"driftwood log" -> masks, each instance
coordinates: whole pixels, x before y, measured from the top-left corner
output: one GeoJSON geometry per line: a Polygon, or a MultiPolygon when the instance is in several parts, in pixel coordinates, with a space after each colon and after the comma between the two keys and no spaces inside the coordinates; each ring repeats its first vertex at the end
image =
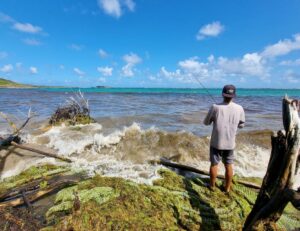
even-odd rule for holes
{"type": "Polygon", "coordinates": [[[244,224],[243,230],[245,231],[254,230],[257,225],[262,224],[266,224],[266,226],[279,220],[284,210],[289,201],[293,204],[295,208],[299,209],[300,197],[300,192],[293,189],[293,186],[298,168],[298,161],[300,142],[300,122],[297,108],[293,101],[285,97],[283,100],[282,107],[283,123],[285,131],[280,131],[275,135],[271,137],[272,149],[267,171],[264,177],[261,189],[254,205],[244,224]]]}
{"type": "Polygon", "coordinates": [[[72,160],[66,157],[60,156],[56,154],[47,152],[34,148],[28,147],[24,145],[19,144],[13,141],[12,140],[11,145],[12,145],[18,148],[26,150],[40,154],[42,154],[42,155],[54,158],[70,163],[72,162],[72,160]]]}
{"type": "Polygon", "coordinates": [[[72,162],[72,160],[66,157],[59,156],[58,154],[50,153],[45,151],[30,147],[20,144],[21,143],[21,139],[19,135],[22,129],[27,125],[30,120],[34,115],[35,114],[32,114],[30,109],[29,108],[28,116],[24,123],[18,128],[4,113],[0,112],[0,116],[6,120],[9,125],[13,130],[12,134],[11,134],[4,138],[5,137],[0,137],[0,149],[11,145],[16,147],[22,149],[40,154],[45,156],[54,158],[70,163],[72,162]]]}
{"type": "Polygon", "coordinates": [[[29,207],[31,206],[31,203],[45,196],[58,191],[66,187],[72,186],[76,184],[80,181],[84,180],[88,178],[88,176],[84,174],[67,175],[63,175],[59,174],[61,175],[56,175],[50,178],[46,177],[41,178],[28,183],[5,192],[0,195],[0,209],[8,207],[14,207],[25,204],[29,207]],[[46,186],[41,188],[42,181],[46,186]]]}
{"type": "MultiPolygon", "coordinates": [[[[180,170],[185,171],[191,172],[203,175],[209,176],[209,172],[203,170],[197,169],[197,168],[185,165],[172,162],[165,158],[161,158],[160,160],[156,160],[150,161],[150,163],[155,164],[159,164],[163,165],[167,167],[175,168],[180,170]]],[[[249,182],[241,180],[236,180],[235,182],[243,185],[247,187],[253,188],[256,189],[260,189],[260,186],[256,184],[249,182]]],[[[217,178],[221,179],[225,179],[225,177],[221,175],[218,175],[217,178]]]]}

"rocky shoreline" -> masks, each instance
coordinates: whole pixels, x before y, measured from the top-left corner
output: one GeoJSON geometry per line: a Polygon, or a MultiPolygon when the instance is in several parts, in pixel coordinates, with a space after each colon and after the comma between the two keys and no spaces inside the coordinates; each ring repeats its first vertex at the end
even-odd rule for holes
{"type": "MultiPolygon", "coordinates": [[[[232,192],[228,196],[221,191],[222,182],[218,180],[218,188],[214,191],[210,191],[206,186],[208,179],[204,177],[185,177],[163,167],[159,172],[161,178],[154,181],[152,185],[139,184],[121,178],[96,175],[87,177],[85,172],[62,166],[43,165],[36,167],[31,167],[18,175],[4,180],[0,184],[0,196],[12,189],[20,188],[33,181],[41,180],[36,190],[45,191],[51,187],[50,183],[52,178],[62,179],[67,176],[81,175],[86,177],[64,188],[45,195],[32,203],[32,210],[25,205],[13,207],[3,207],[4,200],[0,204],[0,230],[41,230],[45,231],[56,230],[189,230],[241,230],[244,222],[254,203],[257,195],[257,191],[239,184],[235,183],[232,192]]],[[[299,218],[299,212],[289,205],[285,210],[283,215],[277,224],[279,228],[290,230],[296,230],[300,223],[299,218]]],[[[30,197],[30,192],[25,196],[30,197]]]]}

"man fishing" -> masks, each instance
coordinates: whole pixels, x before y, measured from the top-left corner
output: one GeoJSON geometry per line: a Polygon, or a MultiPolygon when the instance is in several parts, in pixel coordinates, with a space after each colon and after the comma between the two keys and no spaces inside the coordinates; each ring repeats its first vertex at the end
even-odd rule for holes
{"type": "Polygon", "coordinates": [[[213,127],[210,144],[210,160],[211,164],[210,169],[210,183],[209,187],[213,190],[215,186],[216,179],[218,174],[218,165],[221,159],[221,157],[225,167],[225,186],[224,190],[226,193],[230,191],[233,173],[233,166],[234,156],[235,140],[237,128],[243,128],[245,121],[245,115],[243,107],[233,102],[233,100],[236,96],[236,90],[235,86],[231,85],[225,85],[222,92],[223,102],[218,104],[213,104],[210,109],[204,121],[204,125],[209,125],[213,122],[213,127]]]}

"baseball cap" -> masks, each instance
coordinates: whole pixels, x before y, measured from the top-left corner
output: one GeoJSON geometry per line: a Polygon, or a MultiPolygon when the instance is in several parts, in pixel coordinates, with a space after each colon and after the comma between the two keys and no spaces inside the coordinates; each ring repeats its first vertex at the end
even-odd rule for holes
{"type": "Polygon", "coordinates": [[[222,96],[225,97],[232,98],[236,97],[236,89],[234,85],[226,85],[223,87],[222,96]]]}

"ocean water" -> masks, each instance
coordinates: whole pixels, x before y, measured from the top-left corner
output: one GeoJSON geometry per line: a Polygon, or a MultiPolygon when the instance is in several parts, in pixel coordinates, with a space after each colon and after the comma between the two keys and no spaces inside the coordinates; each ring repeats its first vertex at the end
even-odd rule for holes
{"type": "MultiPolygon", "coordinates": [[[[211,130],[211,126],[204,126],[202,122],[209,108],[213,103],[222,101],[221,89],[208,89],[209,95],[206,89],[169,89],[125,88],[86,88],[80,90],[89,101],[91,115],[97,122],[93,124],[73,127],[59,126],[47,130],[41,129],[46,126],[50,115],[70,97],[74,97],[79,89],[63,88],[46,88],[42,89],[0,89],[0,111],[10,116],[15,123],[20,124],[26,117],[27,112],[30,107],[36,114],[22,135],[23,139],[28,142],[54,149],[58,154],[68,156],[74,160],[73,166],[110,176],[119,176],[148,184],[157,177],[156,170],[162,166],[151,165],[148,161],[162,157],[172,157],[176,161],[206,170],[209,168],[208,151],[211,130]]],[[[238,132],[235,156],[235,173],[244,176],[253,176],[262,177],[265,173],[270,153],[270,137],[271,131],[276,131],[283,128],[281,116],[281,102],[285,94],[296,99],[300,99],[300,90],[292,89],[239,89],[235,101],[244,107],[246,115],[246,127],[238,132]]],[[[30,166],[42,162],[56,162],[49,158],[40,158],[34,161],[22,161],[18,163],[8,171],[2,174],[2,178],[16,174],[30,166]]],[[[9,129],[5,120],[0,120],[0,134],[9,134],[9,129]]]]}

